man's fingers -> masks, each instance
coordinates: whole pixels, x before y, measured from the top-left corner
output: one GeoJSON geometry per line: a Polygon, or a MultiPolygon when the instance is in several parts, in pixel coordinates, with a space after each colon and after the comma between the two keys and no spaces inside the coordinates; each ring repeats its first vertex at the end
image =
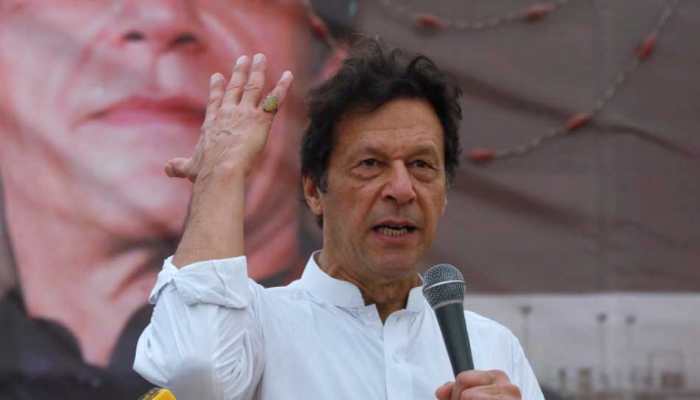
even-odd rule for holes
{"type": "Polygon", "coordinates": [[[495,383],[496,375],[491,371],[469,370],[471,371],[464,371],[457,375],[456,380],[456,384],[459,388],[460,392],[471,387],[482,386],[490,385],[495,383]]]}
{"type": "Polygon", "coordinates": [[[513,399],[520,399],[520,392],[518,388],[510,382],[509,378],[503,371],[497,370],[491,370],[487,371],[479,370],[473,370],[469,371],[465,371],[457,375],[455,382],[452,388],[452,398],[457,399],[464,400],[496,398],[513,399]]]}
{"type": "Polygon", "coordinates": [[[261,93],[265,83],[266,58],[263,54],[259,53],[253,57],[253,59],[247,83],[245,84],[241,102],[241,104],[245,104],[256,108],[260,100],[261,93]]]}
{"type": "Polygon", "coordinates": [[[503,371],[499,370],[488,370],[490,371],[485,371],[491,376],[493,380],[493,384],[510,384],[510,380],[507,375],[503,371]]]}
{"type": "Polygon", "coordinates": [[[496,390],[494,390],[495,387],[487,386],[489,387],[474,387],[463,391],[456,396],[455,399],[460,400],[495,400],[499,399],[498,394],[496,390]]]}
{"type": "Polygon", "coordinates": [[[210,79],[209,94],[209,98],[206,111],[206,114],[203,126],[208,126],[212,124],[216,118],[221,104],[224,91],[224,79],[223,75],[217,72],[212,75],[210,79]]]}
{"type": "MultiPolygon", "coordinates": [[[[285,98],[293,80],[293,74],[289,71],[285,71],[282,75],[280,79],[277,84],[269,94],[268,97],[273,97],[276,99],[275,108],[278,108],[283,102],[285,98]]],[[[263,109],[265,106],[264,102],[267,100],[263,100],[263,109]]]]}
{"type": "Polygon", "coordinates": [[[485,386],[472,387],[461,392],[457,398],[461,400],[488,399],[504,399],[520,400],[522,399],[522,395],[518,387],[509,383],[507,384],[496,384],[485,386]]]}
{"type": "Polygon", "coordinates": [[[450,382],[446,383],[441,386],[436,390],[435,395],[438,400],[449,400],[451,395],[452,389],[454,382],[450,382]]]}
{"type": "Polygon", "coordinates": [[[247,81],[248,77],[249,60],[248,56],[244,55],[238,58],[233,68],[229,82],[226,88],[222,104],[227,109],[231,109],[240,101],[243,88],[247,81]]]}

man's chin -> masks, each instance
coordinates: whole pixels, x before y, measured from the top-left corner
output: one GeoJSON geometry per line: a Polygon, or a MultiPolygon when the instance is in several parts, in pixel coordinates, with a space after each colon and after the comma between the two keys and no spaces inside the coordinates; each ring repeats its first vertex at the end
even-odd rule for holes
{"type": "Polygon", "coordinates": [[[419,266],[418,258],[414,256],[410,256],[398,254],[380,254],[375,264],[379,273],[387,280],[397,280],[415,276],[417,273],[419,266]]]}

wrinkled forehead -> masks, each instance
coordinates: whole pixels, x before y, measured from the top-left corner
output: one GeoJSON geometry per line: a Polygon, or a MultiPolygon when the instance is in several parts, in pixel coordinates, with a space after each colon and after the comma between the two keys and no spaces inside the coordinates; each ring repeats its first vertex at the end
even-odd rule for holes
{"type": "Polygon", "coordinates": [[[396,150],[429,148],[441,154],[444,146],[443,129],[439,119],[432,107],[426,100],[417,98],[396,98],[374,109],[363,107],[354,108],[342,116],[335,126],[336,146],[345,153],[373,147],[383,147],[388,146],[396,150]]]}

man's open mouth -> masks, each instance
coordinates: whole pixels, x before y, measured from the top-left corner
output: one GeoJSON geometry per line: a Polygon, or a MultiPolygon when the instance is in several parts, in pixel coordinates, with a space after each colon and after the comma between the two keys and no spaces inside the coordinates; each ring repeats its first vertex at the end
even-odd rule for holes
{"type": "Polygon", "coordinates": [[[397,225],[381,224],[374,227],[373,228],[374,231],[387,236],[393,237],[397,237],[405,235],[414,232],[417,228],[412,225],[397,225]]]}

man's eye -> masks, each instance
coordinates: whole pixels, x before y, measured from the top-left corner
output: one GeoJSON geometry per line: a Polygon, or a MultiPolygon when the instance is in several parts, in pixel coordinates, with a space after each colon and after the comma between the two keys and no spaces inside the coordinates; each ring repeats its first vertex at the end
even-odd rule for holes
{"type": "Polygon", "coordinates": [[[415,160],[412,162],[413,166],[420,168],[432,168],[432,165],[429,163],[423,160],[415,160]]]}
{"type": "Polygon", "coordinates": [[[365,159],[360,162],[360,166],[367,167],[375,167],[379,165],[379,161],[375,159],[365,159]]]}

